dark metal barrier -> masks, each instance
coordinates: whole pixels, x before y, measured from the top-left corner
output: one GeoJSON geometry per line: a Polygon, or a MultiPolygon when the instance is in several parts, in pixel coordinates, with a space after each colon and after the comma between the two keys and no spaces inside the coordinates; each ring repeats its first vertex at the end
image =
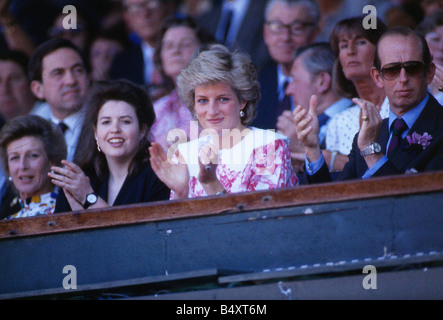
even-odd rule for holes
{"type": "Polygon", "coordinates": [[[357,276],[358,285],[353,297],[370,298],[388,298],[400,293],[409,297],[425,292],[436,298],[443,298],[443,286],[440,268],[443,254],[443,172],[430,173],[300,187],[180,201],[169,201],[14,220],[0,222],[0,298],[36,298],[40,297],[67,298],[75,296],[94,297],[109,292],[135,297],[154,298],[274,298],[346,298],[352,290],[335,294],[326,286],[322,291],[312,276],[335,275],[330,281],[344,286],[357,276]],[[380,280],[400,271],[399,266],[423,266],[433,271],[426,274],[417,271],[408,277],[416,290],[408,292],[406,281],[385,280],[389,292],[378,289],[370,294],[362,288],[362,267],[373,264],[381,272],[380,280]],[[75,268],[76,289],[65,289],[63,284],[69,274],[63,270],[67,265],[75,268]],[[295,287],[311,284],[310,290],[305,291],[305,296],[294,296],[295,287]],[[194,288],[205,285],[205,289],[198,290],[194,288]],[[166,290],[170,295],[158,295],[166,290]]]}

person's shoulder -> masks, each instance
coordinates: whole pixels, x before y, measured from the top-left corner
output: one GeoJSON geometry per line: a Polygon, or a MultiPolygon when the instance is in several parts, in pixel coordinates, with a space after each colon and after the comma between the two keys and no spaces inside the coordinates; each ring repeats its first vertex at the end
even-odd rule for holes
{"type": "MultiPolygon", "coordinates": [[[[154,101],[153,102],[153,107],[156,114],[157,117],[161,111],[167,108],[169,100],[171,99],[171,95],[169,94],[159,98],[154,101]]],[[[155,119],[158,120],[160,119],[155,119]]]]}
{"type": "Polygon", "coordinates": [[[143,50],[141,44],[135,43],[131,43],[131,44],[124,48],[125,49],[121,51],[117,54],[116,58],[124,58],[131,57],[135,55],[141,55],[143,54],[143,50]]]}
{"type": "Polygon", "coordinates": [[[12,188],[8,187],[0,203],[0,220],[8,217],[20,211],[21,207],[18,195],[16,195],[12,188]]]}
{"type": "Polygon", "coordinates": [[[332,122],[333,120],[339,122],[339,123],[347,120],[352,119],[358,118],[358,117],[360,113],[360,107],[356,105],[353,105],[348,108],[334,115],[331,119],[332,122]]]}
{"type": "Polygon", "coordinates": [[[261,67],[258,71],[259,77],[259,81],[267,80],[269,81],[270,79],[268,78],[275,75],[276,77],[278,73],[277,68],[278,65],[277,64],[274,60],[269,60],[268,62],[261,67]]]}
{"type": "Polygon", "coordinates": [[[338,115],[345,116],[353,116],[360,113],[361,108],[357,105],[353,105],[348,108],[344,110],[339,113],[338,114],[338,115]]]}
{"type": "Polygon", "coordinates": [[[436,117],[437,125],[440,131],[443,131],[443,107],[440,103],[436,101],[434,110],[433,111],[434,116],[436,117]]]}
{"type": "Polygon", "coordinates": [[[420,118],[424,120],[424,121],[428,121],[432,119],[434,121],[438,124],[439,129],[443,130],[443,106],[436,100],[434,96],[430,94],[427,102],[424,108],[421,112],[421,114],[420,118]]]}
{"type": "Polygon", "coordinates": [[[261,141],[263,145],[264,144],[274,143],[277,141],[289,142],[289,138],[284,135],[280,133],[279,133],[272,129],[263,129],[255,127],[250,127],[251,133],[246,137],[250,137],[255,143],[257,146],[257,141],[259,145],[261,141]]]}
{"type": "Polygon", "coordinates": [[[443,106],[440,102],[440,101],[436,99],[437,98],[432,95],[430,95],[430,100],[429,98],[428,104],[431,104],[439,114],[442,114],[443,112],[443,106]]]}
{"type": "Polygon", "coordinates": [[[34,105],[34,106],[29,113],[30,114],[38,115],[39,116],[45,119],[50,120],[51,111],[50,110],[49,104],[45,101],[36,101],[36,102],[34,105]]]}
{"type": "Polygon", "coordinates": [[[156,106],[163,106],[170,98],[170,94],[163,96],[153,101],[153,105],[155,109],[156,106]]]}

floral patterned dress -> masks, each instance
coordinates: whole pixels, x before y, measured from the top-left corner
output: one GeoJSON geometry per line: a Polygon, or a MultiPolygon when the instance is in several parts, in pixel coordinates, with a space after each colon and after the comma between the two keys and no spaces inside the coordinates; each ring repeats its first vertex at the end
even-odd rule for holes
{"type": "Polygon", "coordinates": [[[53,214],[55,207],[56,202],[57,194],[56,192],[48,192],[50,193],[43,194],[39,196],[34,196],[23,201],[19,198],[20,207],[21,205],[21,210],[15,214],[9,216],[7,219],[19,218],[30,217],[41,215],[53,214]]]}
{"type": "MultiPolygon", "coordinates": [[[[265,190],[279,188],[292,187],[298,185],[298,180],[291,164],[288,138],[271,130],[264,130],[252,127],[250,132],[238,143],[229,149],[223,149],[219,151],[219,160],[216,172],[217,177],[228,193],[234,193],[259,190],[265,190]]],[[[201,138],[179,145],[178,149],[188,165],[188,168],[190,177],[188,198],[192,198],[208,196],[198,180],[198,176],[200,168],[198,162],[198,153],[199,147],[204,143],[203,138],[201,138]]],[[[173,191],[170,198],[174,198],[173,191]]]]}

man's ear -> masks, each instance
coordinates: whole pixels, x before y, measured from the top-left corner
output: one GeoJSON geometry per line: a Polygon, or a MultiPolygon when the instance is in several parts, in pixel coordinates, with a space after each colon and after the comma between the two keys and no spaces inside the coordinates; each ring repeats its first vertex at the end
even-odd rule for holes
{"type": "Polygon", "coordinates": [[[378,70],[374,67],[372,67],[371,70],[371,76],[376,85],[380,88],[384,88],[383,79],[382,79],[380,71],[378,70]]]}
{"type": "Polygon", "coordinates": [[[426,75],[426,81],[427,85],[431,84],[432,80],[433,81],[436,70],[436,66],[432,61],[428,67],[428,69],[426,75]]]}
{"type": "Polygon", "coordinates": [[[323,94],[324,93],[331,89],[332,83],[332,79],[331,75],[327,72],[321,72],[321,73],[317,75],[314,83],[316,87],[316,92],[323,94]]]}
{"type": "Polygon", "coordinates": [[[41,100],[43,100],[45,99],[44,94],[43,85],[40,81],[34,80],[31,83],[31,90],[36,97],[41,100]]]}

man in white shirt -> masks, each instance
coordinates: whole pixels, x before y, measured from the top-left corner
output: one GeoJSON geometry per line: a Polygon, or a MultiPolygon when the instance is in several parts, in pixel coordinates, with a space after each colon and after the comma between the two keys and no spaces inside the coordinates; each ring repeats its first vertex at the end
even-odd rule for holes
{"type": "MultiPolygon", "coordinates": [[[[363,178],[364,179],[379,176],[439,170],[443,170],[443,108],[429,92],[427,87],[431,82],[435,73],[435,65],[424,37],[407,27],[396,27],[385,32],[378,41],[374,62],[374,66],[371,70],[371,76],[378,87],[383,88],[389,101],[390,108],[389,117],[382,120],[377,108],[370,102],[356,98],[352,100],[361,107],[361,129],[355,136],[348,162],[337,179],[342,180],[363,178]]],[[[315,96],[310,99],[309,111],[297,106],[293,114],[298,136],[305,146],[306,173],[310,183],[332,181],[318,143],[318,122],[314,116],[317,103],[315,96]]]]}
{"type": "Polygon", "coordinates": [[[85,61],[80,50],[68,40],[58,39],[52,39],[42,44],[36,49],[31,57],[29,65],[29,73],[31,84],[31,90],[38,99],[46,101],[49,107],[49,112],[42,111],[39,115],[50,120],[61,128],[64,134],[68,150],[67,160],[72,161],[74,157],[78,139],[83,122],[83,106],[85,98],[89,85],[89,81],[88,72],[85,65],[85,61]]]}

